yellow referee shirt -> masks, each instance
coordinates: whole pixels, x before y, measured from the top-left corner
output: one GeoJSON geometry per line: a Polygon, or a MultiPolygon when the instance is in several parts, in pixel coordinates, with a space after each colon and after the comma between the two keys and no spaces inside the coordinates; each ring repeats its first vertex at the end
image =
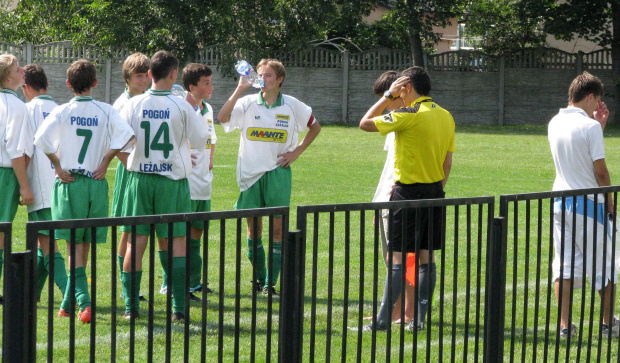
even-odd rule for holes
{"type": "Polygon", "coordinates": [[[380,133],[384,135],[395,131],[395,159],[394,170],[395,180],[404,184],[425,183],[434,183],[444,179],[443,165],[447,152],[455,152],[455,124],[451,114],[432,101],[431,97],[420,97],[413,102],[410,107],[401,108],[382,116],[376,117],[373,120],[380,133]]]}

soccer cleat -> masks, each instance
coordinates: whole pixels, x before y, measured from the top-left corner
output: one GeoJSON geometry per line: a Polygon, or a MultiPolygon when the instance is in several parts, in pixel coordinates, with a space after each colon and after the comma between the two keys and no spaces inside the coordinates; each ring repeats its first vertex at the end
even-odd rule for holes
{"type": "Polygon", "coordinates": [[[190,292],[189,297],[190,301],[201,302],[202,302],[202,299],[196,296],[195,294],[191,293],[190,292]]]}
{"type": "Polygon", "coordinates": [[[64,309],[60,309],[58,313],[58,317],[70,317],[70,314],[65,311],[64,309]]]}
{"type": "Polygon", "coordinates": [[[265,286],[262,290],[262,294],[267,295],[265,296],[272,295],[272,297],[278,297],[280,296],[273,286],[271,287],[269,287],[265,286]]]}
{"type": "Polygon", "coordinates": [[[255,281],[252,281],[252,287],[250,291],[249,290],[249,295],[252,295],[255,290],[257,294],[258,294],[262,293],[263,289],[263,284],[255,281]]]}
{"type": "Polygon", "coordinates": [[[606,324],[602,324],[602,336],[606,338],[616,338],[620,336],[620,320],[616,317],[614,317],[613,322],[611,327],[610,327],[606,324]]]}
{"type": "Polygon", "coordinates": [[[569,337],[575,336],[577,333],[577,329],[575,325],[576,324],[572,324],[570,331],[569,330],[568,328],[561,329],[560,334],[560,338],[569,337]]]}
{"type": "Polygon", "coordinates": [[[148,299],[145,298],[143,294],[140,294],[139,296],[139,300],[144,302],[148,302],[148,299]]]}
{"type": "Polygon", "coordinates": [[[364,332],[381,331],[386,331],[387,329],[387,327],[375,326],[372,322],[366,325],[361,329],[363,333],[364,332]]]}
{"type": "Polygon", "coordinates": [[[203,292],[208,293],[214,293],[216,292],[212,289],[208,287],[204,287],[202,290],[203,292]]]}
{"type": "Polygon", "coordinates": [[[202,292],[203,288],[201,284],[198,285],[189,289],[191,293],[192,292],[202,292]]]}
{"type": "Polygon", "coordinates": [[[424,330],[424,326],[425,326],[424,322],[418,322],[417,327],[416,326],[414,320],[411,320],[410,322],[405,328],[406,331],[412,332],[415,330],[421,331],[424,330]]]}
{"type": "Polygon", "coordinates": [[[132,318],[132,315],[135,319],[139,318],[139,313],[137,312],[131,313],[133,312],[126,312],[123,314],[123,318],[128,320],[132,318]]]}
{"type": "Polygon", "coordinates": [[[159,291],[160,294],[165,295],[167,294],[168,288],[166,285],[162,285],[159,291]]]}
{"type": "Polygon", "coordinates": [[[177,313],[176,311],[173,315],[172,320],[175,321],[179,322],[183,322],[185,321],[185,317],[183,313],[177,313]]]}
{"type": "Polygon", "coordinates": [[[91,322],[91,309],[90,307],[86,307],[83,311],[78,314],[78,318],[82,323],[87,324],[91,322]]]}

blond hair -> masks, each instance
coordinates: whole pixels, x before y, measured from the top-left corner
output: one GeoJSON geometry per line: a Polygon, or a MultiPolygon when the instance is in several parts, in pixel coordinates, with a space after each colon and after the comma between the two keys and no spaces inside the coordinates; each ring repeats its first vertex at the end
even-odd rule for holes
{"type": "Polygon", "coordinates": [[[9,77],[13,67],[18,65],[18,58],[11,54],[2,54],[0,57],[0,86],[4,88],[5,84],[9,77]]]}
{"type": "Polygon", "coordinates": [[[127,57],[123,64],[122,69],[123,76],[127,84],[128,80],[133,74],[142,73],[147,73],[149,69],[150,65],[150,60],[147,56],[142,53],[133,53],[127,57]]]}

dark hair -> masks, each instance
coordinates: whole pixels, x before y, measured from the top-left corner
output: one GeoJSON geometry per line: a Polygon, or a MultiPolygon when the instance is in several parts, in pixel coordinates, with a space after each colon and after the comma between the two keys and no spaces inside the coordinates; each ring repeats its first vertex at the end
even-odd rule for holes
{"type": "Polygon", "coordinates": [[[126,82],[127,83],[133,74],[143,73],[147,73],[149,69],[150,63],[150,59],[145,55],[141,53],[132,53],[124,62],[122,68],[123,76],[126,82]]]}
{"type": "Polygon", "coordinates": [[[281,76],[283,79],[281,83],[280,81],[279,87],[282,87],[286,73],[285,67],[283,65],[279,60],[275,59],[263,59],[257,64],[256,69],[257,73],[261,68],[266,66],[271,67],[275,74],[276,74],[276,78],[280,78],[281,76]]]}
{"type": "Polygon", "coordinates": [[[430,94],[431,88],[431,83],[430,76],[424,68],[420,67],[414,66],[403,71],[401,75],[409,77],[411,81],[412,86],[416,92],[421,96],[426,96],[430,94]]]}
{"type": "Polygon", "coordinates": [[[162,79],[170,75],[173,70],[178,69],[179,63],[178,59],[171,53],[167,51],[158,51],[152,56],[151,60],[150,69],[152,77],[154,82],[157,82],[162,79]]]}
{"type": "Polygon", "coordinates": [[[594,94],[596,97],[604,95],[604,87],[600,79],[587,72],[583,72],[582,74],[577,76],[572,82],[569,88],[568,96],[568,100],[569,104],[574,104],[579,102],[586,98],[590,94],[594,94]]]}
{"type": "Polygon", "coordinates": [[[391,85],[394,81],[400,77],[400,73],[396,71],[387,71],[382,74],[377,79],[374,84],[373,89],[373,93],[378,96],[383,96],[384,92],[389,89],[391,85]]]}
{"type": "Polygon", "coordinates": [[[80,59],[71,64],[67,71],[67,78],[72,89],[74,93],[82,93],[90,89],[94,86],[96,79],[96,69],[94,65],[89,61],[85,59],[80,59]]]}
{"type": "Polygon", "coordinates": [[[207,66],[202,64],[196,63],[191,63],[184,67],[182,77],[183,81],[183,85],[186,90],[189,91],[189,86],[192,85],[196,86],[200,80],[201,77],[208,77],[212,75],[212,70],[207,66]]]}
{"type": "Polygon", "coordinates": [[[36,64],[31,64],[24,67],[25,79],[25,84],[29,86],[36,91],[47,90],[48,88],[48,81],[45,73],[43,69],[40,65],[36,64]]]}

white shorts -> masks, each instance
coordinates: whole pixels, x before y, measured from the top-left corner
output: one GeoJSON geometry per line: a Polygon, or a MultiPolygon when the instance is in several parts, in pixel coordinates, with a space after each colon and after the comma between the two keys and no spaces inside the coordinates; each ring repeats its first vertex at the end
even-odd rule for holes
{"type": "MultiPolygon", "coordinates": [[[[574,289],[582,288],[584,271],[588,277],[595,290],[601,290],[611,280],[613,284],[617,283],[619,265],[616,257],[612,255],[612,225],[608,219],[602,203],[595,204],[593,200],[586,198],[588,204],[586,209],[583,197],[577,197],[577,203],[573,207],[573,197],[566,197],[565,204],[564,224],[562,224],[562,203],[561,198],[556,198],[554,205],[554,227],[553,232],[555,255],[552,268],[554,281],[560,278],[560,271],[563,279],[569,280],[574,275],[574,289]],[[573,255],[573,237],[574,239],[574,265],[570,262],[573,255]],[[595,269],[595,283],[593,283],[593,264],[595,269]],[[593,215],[595,207],[597,211],[596,222],[593,215]],[[584,211],[588,213],[584,224],[584,211]],[[596,259],[592,258],[596,248],[596,259]],[[584,239],[584,226],[587,234],[584,239]],[[562,261],[562,244],[564,248],[562,261]],[[573,267],[574,266],[574,273],[570,273],[573,267]],[[606,273],[603,279],[603,269],[606,273]]],[[[620,246],[616,245],[616,256],[620,256],[620,246]]]]}

